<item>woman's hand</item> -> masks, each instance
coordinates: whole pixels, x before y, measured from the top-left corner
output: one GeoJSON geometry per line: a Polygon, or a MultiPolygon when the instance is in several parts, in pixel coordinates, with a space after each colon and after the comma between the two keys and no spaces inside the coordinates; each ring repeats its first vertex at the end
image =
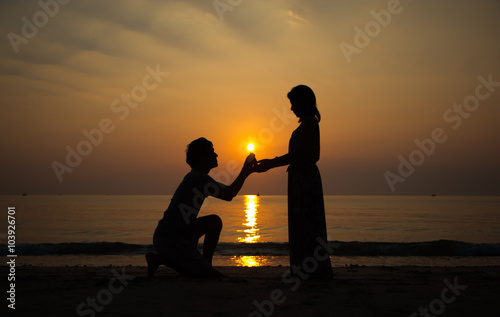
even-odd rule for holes
{"type": "Polygon", "coordinates": [[[265,159],[255,162],[257,163],[255,167],[254,166],[254,171],[259,173],[266,172],[270,169],[273,168],[273,163],[271,159],[265,159]]]}

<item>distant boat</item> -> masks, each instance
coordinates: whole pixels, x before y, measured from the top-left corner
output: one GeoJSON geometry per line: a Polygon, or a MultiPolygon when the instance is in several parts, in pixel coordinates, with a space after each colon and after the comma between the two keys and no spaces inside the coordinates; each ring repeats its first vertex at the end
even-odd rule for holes
{"type": "Polygon", "coordinates": [[[260,194],[258,192],[256,196],[260,196],[260,194]]]}
{"type": "Polygon", "coordinates": [[[23,193],[22,196],[27,196],[27,193],[23,193]]]}
{"type": "Polygon", "coordinates": [[[430,195],[433,197],[436,197],[438,195],[434,193],[435,194],[430,195]]]}

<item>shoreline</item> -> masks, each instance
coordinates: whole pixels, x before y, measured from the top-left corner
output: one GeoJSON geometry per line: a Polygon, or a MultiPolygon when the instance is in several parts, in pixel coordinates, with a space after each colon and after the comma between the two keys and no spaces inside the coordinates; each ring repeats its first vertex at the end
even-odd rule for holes
{"type": "MultiPolygon", "coordinates": [[[[473,267],[495,266],[500,265],[500,256],[331,256],[333,268],[356,266],[365,266],[369,267],[378,266],[391,266],[395,267],[406,266],[454,267],[464,266],[473,267]]],[[[111,265],[116,266],[142,266],[146,264],[144,254],[123,254],[121,255],[45,255],[21,256],[19,260],[20,265],[42,266],[53,267],[77,266],[81,267],[88,266],[92,267],[107,266],[111,265]]],[[[284,267],[289,265],[289,256],[251,255],[215,255],[213,260],[214,266],[245,267],[275,267],[280,266],[284,267]]]]}
{"type": "MultiPolygon", "coordinates": [[[[422,308],[434,313],[442,310],[440,316],[470,316],[479,313],[483,316],[496,316],[500,310],[499,294],[500,266],[468,267],[399,266],[367,267],[334,267],[334,279],[329,282],[313,282],[298,278],[292,279],[282,277],[289,267],[215,267],[229,277],[217,279],[194,279],[184,277],[170,269],[161,266],[154,279],[147,279],[145,266],[58,267],[22,266],[16,268],[16,316],[92,316],[92,312],[101,309],[100,314],[111,316],[313,316],[410,316],[422,308]]],[[[7,276],[8,268],[1,265],[0,270],[2,276],[7,276]]]]}

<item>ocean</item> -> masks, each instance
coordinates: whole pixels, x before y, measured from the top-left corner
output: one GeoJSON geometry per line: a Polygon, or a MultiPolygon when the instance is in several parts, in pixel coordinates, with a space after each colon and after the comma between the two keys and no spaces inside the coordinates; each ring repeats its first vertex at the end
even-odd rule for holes
{"type": "MultiPolygon", "coordinates": [[[[338,245],[332,256],[332,266],[426,265],[445,266],[500,265],[500,196],[325,196],[326,217],[329,241],[338,245]]],[[[2,218],[7,219],[8,207],[15,207],[15,249],[18,265],[69,266],[146,265],[144,254],[152,249],[152,236],[158,221],[169,204],[171,196],[125,195],[32,195],[22,196],[2,195],[0,199],[4,214],[2,218]]],[[[224,226],[214,260],[214,266],[288,266],[287,196],[241,195],[228,202],[212,198],[206,199],[199,216],[217,214],[222,218],[224,226]]],[[[0,254],[8,255],[7,224],[5,221],[0,232],[0,254]]]]}

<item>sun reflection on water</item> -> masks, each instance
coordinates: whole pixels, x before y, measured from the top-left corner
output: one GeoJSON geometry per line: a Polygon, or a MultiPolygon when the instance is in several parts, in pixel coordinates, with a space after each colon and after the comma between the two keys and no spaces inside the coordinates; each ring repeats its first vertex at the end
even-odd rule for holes
{"type": "Polygon", "coordinates": [[[233,263],[237,266],[252,267],[256,267],[270,265],[271,262],[269,261],[268,257],[264,256],[233,256],[231,259],[233,263]]]}
{"type": "MultiPolygon", "coordinates": [[[[259,203],[259,196],[255,195],[246,195],[244,200],[245,206],[245,210],[246,222],[242,223],[245,229],[237,231],[244,233],[244,236],[238,237],[238,242],[243,243],[255,243],[260,242],[259,228],[257,226],[257,219],[259,203]]],[[[232,256],[231,261],[237,266],[255,267],[269,265],[269,259],[265,256],[232,256]]]]}
{"type": "Polygon", "coordinates": [[[238,242],[249,243],[254,243],[259,242],[260,237],[259,233],[259,229],[257,227],[257,216],[258,212],[257,209],[259,205],[259,196],[253,195],[245,195],[245,203],[246,223],[241,224],[247,228],[243,230],[238,230],[238,232],[244,232],[246,236],[242,237],[238,237],[238,242]]]}

